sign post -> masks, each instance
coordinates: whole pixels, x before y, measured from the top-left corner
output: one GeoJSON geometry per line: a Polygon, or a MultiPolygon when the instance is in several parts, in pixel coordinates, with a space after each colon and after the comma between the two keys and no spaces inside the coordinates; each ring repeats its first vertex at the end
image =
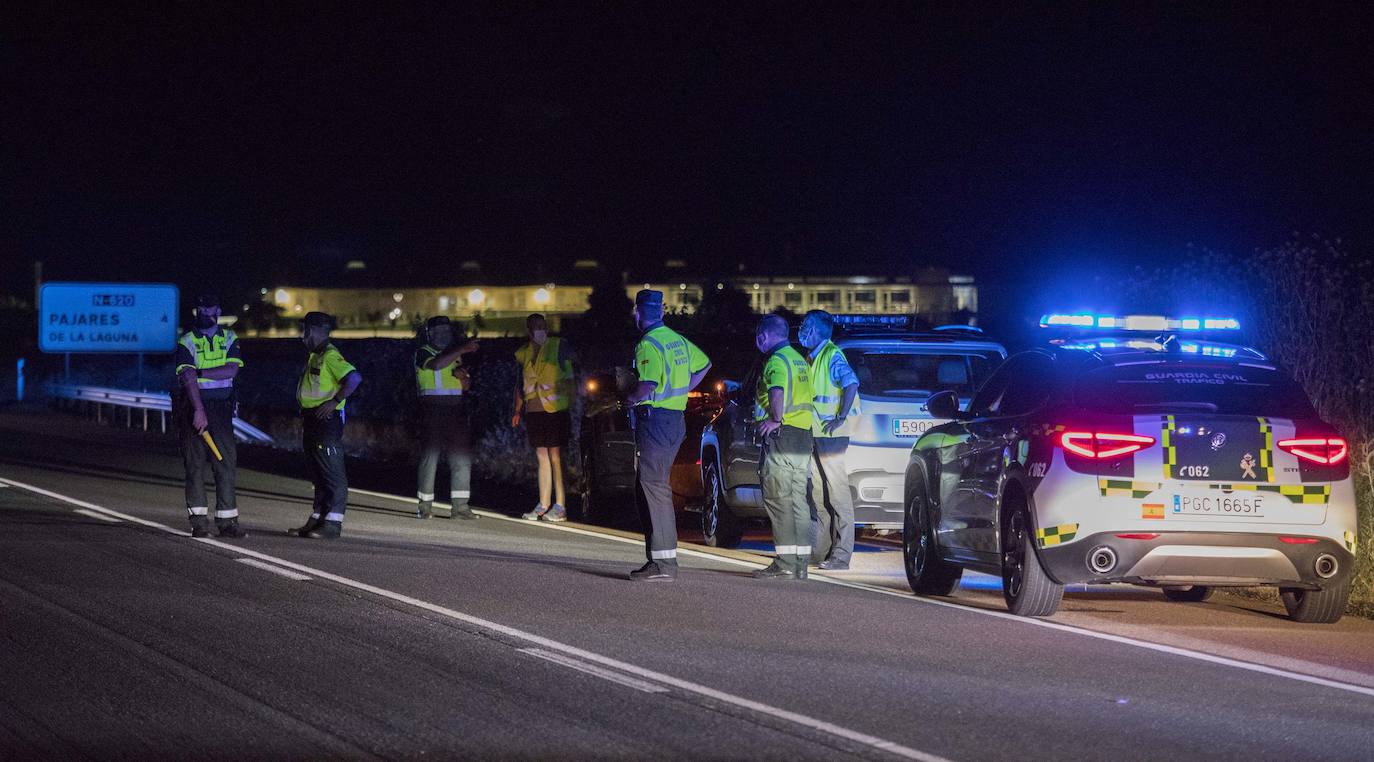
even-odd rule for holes
{"type": "Polygon", "coordinates": [[[177,286],[169,284],[76,283],[49,282],[41,286],[39,296],[39,349],[46,353],[122,353],[133,354],[170,352],[175,348],[179,299],[177,286]]]}

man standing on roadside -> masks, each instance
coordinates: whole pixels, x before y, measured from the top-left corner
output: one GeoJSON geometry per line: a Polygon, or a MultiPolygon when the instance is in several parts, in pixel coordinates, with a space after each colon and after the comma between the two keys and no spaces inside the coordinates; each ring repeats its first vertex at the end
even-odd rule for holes
{"type": "Polygon", "coordinates": [[[819,568],[828,571],[848,570],[854,544],[854,510],[845,457],[851,430],[850,422],[858,419],[858,379],[842,351],[832,342],[833,318],[827,311],[813,310],[806,314],[799,332],[799,342],[808,350],[815,417],[813,432],[813,452],[810,462],[810,486],[811,542],[814,557],[820,559],[819,568]]]}
{"type": "Polygon", "coordinates": [[[239,526],[235,490],[236,468],[236,443],[233,429],[234,407],[234,381],[243,363],[238,340],[234,332],[218,325],[221,309],[218,296],[201,295],[193,311],[194,329],[180,336],[175,353],[176,389],[173,420],[178,433],[185,467],[185,497],[193,538],[209,537],[209,520],[204,477],[204,467],[208,456],[216,487],[215,524],[219,537],[242,538],[248,533],[239,526]],[[204,438],[207,433],[218,449],[219,457],[214,456],[204,438]]]}
{"type": "Polygon", "coordinates": [[[511,426],[518,426],[523,412],[529,443],[535,449],[537,460],[539,501],[534,509],[522,515],[525,520],[559,522],[566,521],[565,494],[561,452],[570,439],[571,425],[569,410],[574,390],[573,352],[566,341],[548,336],[547,322],[542,314],[532,314],[526,319],[529,342],[514,354],[522,370],[515,393],[515,409],[511,426]]]}
{"type": "Polygon", "coordinates": [[[645,527],[646,564],[629,574],[632,581],[673,581],[678,572],[676,519],[669,482],[672,466],[685,435],[684,413],[689,392],[700,384],[710,367],[710,360],[699,348],[663,323],[663,292],[642,289],[636,296],[634,319],[643,336],[635,348],[635,367],[639,380],[629,393],[637,452],[637,480],[648,513],[641,518],[645,527]]]}
{"type": "Polygon", "coordinates": [[[756,388],[754,418],[763,443],[760,461],[760,472],[763,502],[773,530],[776,558],[769,566],[753,573],[754,578],[807,580],[807,566],[811,552],[809,511],[806,492],[806,483],[812,449],[813,411],[809,364],[789,343],[787,322],[776,314],[760,318],[756,331],[756,346],[766,358],[756,388]]]}
{"type": "Polygon", "coordinates": [[[477,519],[470,507],[470,464],[469,408],[465,393],[470,387],[470,377],[462,365],[462,355],[477,351],[478,341],[454,342],[452,324],[446,316],[434,316],[426,322],[427,343],[416,352],[414,361],[419,401],[421,447],[417,483],[417,518],[428,519],[432,515],[437,467],[442,454],[450,470],[450,518],[477,519]]]}
{"type": "Polygon", "coordinates": [[[315,539],[336,539],[340,537],[347,501],[347,482],[343,444],[346,399],[357,389],[362,379],[357,370],[347,362],[330,341],[334,318],[322,312],[309,312],[302,321],[302,340],[310,354],[298,386],[297,397],[302,417],[302,441],[308,473],[314,486],[313,512],[304,526],[291,531],[301,537],[315,539]]]}

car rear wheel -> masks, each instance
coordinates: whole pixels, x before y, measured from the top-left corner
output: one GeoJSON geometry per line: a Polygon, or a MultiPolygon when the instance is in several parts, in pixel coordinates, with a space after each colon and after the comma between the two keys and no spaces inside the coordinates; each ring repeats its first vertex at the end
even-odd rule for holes
{"type": "Polygon", "coordinates": [[[1163,588],[1163,593],[1167,600],[1174,602],[1203,602],[1210,598],[1214,590],[1211,586],[1194,585],[1192,586],[1171,586],[1163,588]]]}
{"type": "Polygon", "coordinates": [[[1064,587],[1050,578],[1041,566],[1034,547],[1027,513],[1024,508],[1016,508],[1007,517],[1003,539],[1003,594],[1008,608],[1015,616],[1040,617],[1052,615],[1058,608],[1062,600],[1064,587]]]}
{"type": "Polygon", "coordinates": [[[580,495],[580,520],[585,523],[595,523],[602,518],[602,507],[599,503],[595,470],[596,466],[595,460],[590,453],[591,447],[584,446],[582,460],[582,475],[580,495]]]}
{"type": "Polygon", "coordinates": [[[948,596],[957,588],[964,569],[939,557],[926,499],[922,490],[916,487],[908,500],[903,521],[903,551],[905,571],[909,585],[914,593],[921,595],[948,596]]]}
{"type": "Polygon", "coordinates": [[[1293,621],[1308,623],[1334,623],[1340,620],[1344,613],[1350,592],[1350,583],[1348,579],[1318,591],[1289,588],[1280,589],[1281,598],[1290,617],[1293,621]]]}
{"type": "Polygon", "coordinates": [[[714,453],[708,453],[704,459],[702,472],[703,502],[701,514],[702,528],[705,544],[712,547],[733,548],[738,546],[742,537],[743,525],[730,509],[725,500],[725,493],[720,468],[714,453]]]}

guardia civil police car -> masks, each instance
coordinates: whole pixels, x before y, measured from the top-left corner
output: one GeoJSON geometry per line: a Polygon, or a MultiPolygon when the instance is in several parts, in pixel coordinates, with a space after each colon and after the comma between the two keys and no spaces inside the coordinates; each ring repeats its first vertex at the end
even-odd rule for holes
{"type": "MultiPolygon", "coordinates": [[[[951,326],[916,332],[911,315],[835,315],[835,340],[859,379],[859,416],[852,426],[846,458],[857,527],[897,529],[902,526],[904,477],[913,441],[928,430],[947,421],[927,411],[926,402],[932,394],[943,391],[966,400],[1006,357],[1005,348],[969,326],[951,326]]],[[[738,545],[745,521],[765,519],[759,476],[760,446],[752,419],[753,395],[761,365],[756,365],[741,383],[731,385],[723,406],[703,430],[700,447],[702,490],[701,521],[706,543],[727,548],[738,545]]]]}
{"type": "Polygon", "coordinates": [[[1345,439],[1319,417],[1300,387],[1256,349],[1198,339],[1198,334],[1238,330],[1235,320],[1146,316],[1046,315],[1041,325],[1112,329],[1112,335],[1064,339],[1011,357],[963,408],[953,394],[937,394],[928,402],[932,416],[955,419],[921,436],[913,448],[906,483],[904,551],[908,581],[917,594],[949,595],[965,568],[1001,575],[1008,609],[1019,615],[1045,616],[1057,611],[1066,584],[1125,583],[1160,587],[1171,601],[1200,601],[1221,586],[1277,586],[1292,620],[1335,623],[1343,614],[1349,592],[1355,550],[1356,512],[1345,439]]]}

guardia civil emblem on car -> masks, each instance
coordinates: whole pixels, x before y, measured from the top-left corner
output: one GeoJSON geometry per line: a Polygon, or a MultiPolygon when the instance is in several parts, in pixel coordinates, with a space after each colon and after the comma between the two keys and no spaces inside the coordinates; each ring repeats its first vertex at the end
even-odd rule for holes
{"type": "Polygon", "coordinates": [[[1219,432],[1212,437],[1210,442],[1212,450],[1216,451],[1225,445],[1227,439],[1225,433],[1219,432]]]}

